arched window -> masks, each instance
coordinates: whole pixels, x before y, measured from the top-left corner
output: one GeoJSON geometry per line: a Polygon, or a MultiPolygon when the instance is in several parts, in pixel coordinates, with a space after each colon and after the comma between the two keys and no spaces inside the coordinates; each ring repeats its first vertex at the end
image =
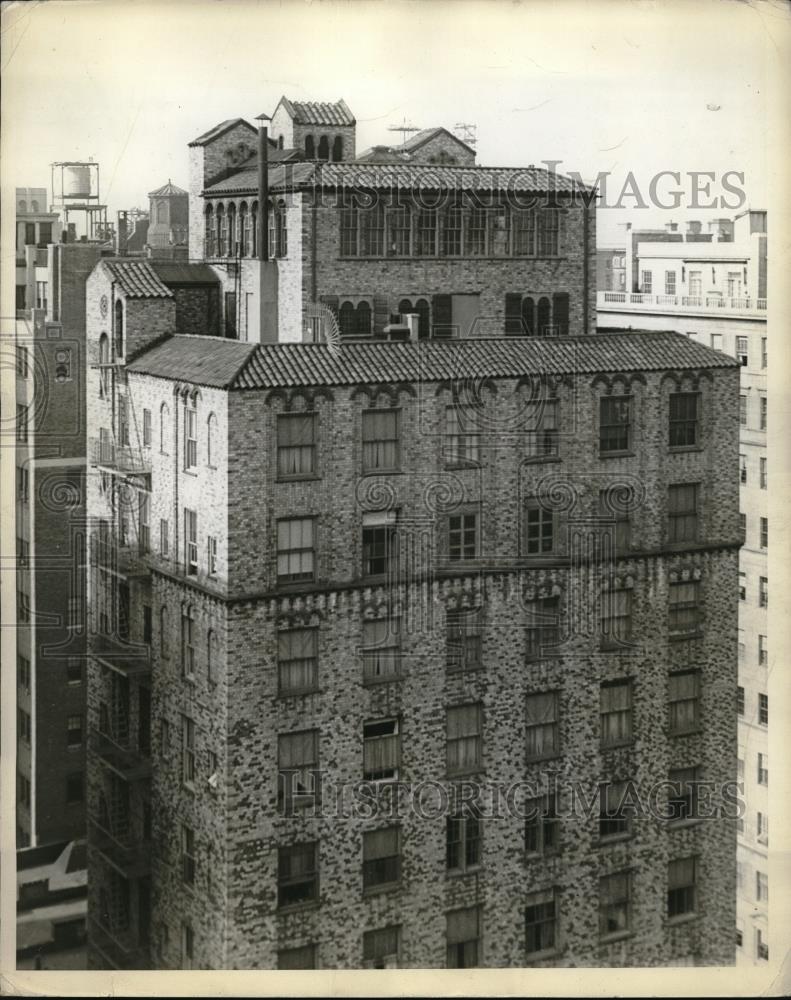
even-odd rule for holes
{"type": "Polygon", "coordinates": [[[251,256],[256,257],[258,253],[258,201],[253,201],[251,208],[251,256]]]}
{"type": "Polygon", "coordinates": [[[421,298],[415,302],[415,310],[418,314],[418,335],[419,339],[428,339],[430,335],[430,309],[428,300],[421,298]]]}
{"type": "Polygon", "coordinates": [[[157,223],[165,223],[168,221],[167,216],[167,205],[165,201],[157,201],[156,218],[157,223]]]}
{"type": "Polygon", "coordinates": [[[224,206],[221,204],[217,206],[216,215],[217,251],[218,256],[225,256],[227,252],[227,223],[224,206]]]}
{"type": "Polygon", "coordinates": [[[167,403],[162,402],[160,409],[160,454],[168,454],[167,446],[169,431],[169,408],[167,403]]]}
{"type": "Polygon", "coordinates": [[[356,310],[357,314],[356,332],[359,337],[371,337],[371,309],[369,304],[363,301],[359,303],[356,310]]]}
{"type": "Polygon", "coordinates": [[[36,214],[39,210],[39,205],[37,201],[32,199],[31,204],[31,212],[36,214]]]}
{"type": "Polygon", "coordinates": [[[169,619],[167,607],[163,605],[160,610],[160,617],[159,625],[160,631],[160,655],[164,657],[169,656],[169,619]]]}
{"type": "Polygon", "coordinates": [[[305,138],[305,153],[306,159],[315,159],[315,146],[314,137],[309,133],[305,138]]]}
{"type": "Polygon", "coordinates": [[[217,668],[216,647],[216,635],[214,630],[210,629],[207,634],[207,652],[206,656],[207,668],[207,678],[210,683],[215,680],[215,673],[217,668]]]}
{"type": "Polygon", "coordinates": [[[332,160],[335,162],[340,162],[343,158],[343,137],[339,135],[334,138],[332,150],[332,160]]]}
{"type": "Polygon", "coordinates": [[[21,213],[27,213],[27,204],[25,200],[20,200],[18,204],[18,211],[21,213]]]}
{"type": "Polygon", "coordinates": [[[545,336],[549,335],[550,315],[550,300],[546,297],[539,298],[537,313],[537,332],[539,336],[545,336]]]}
{"type": "Polygon", "coordinates": [[[206,206],[205,217],[205,255],[207,258],[215,256],[215,243],[214,220],[213,206],[210,204],[206,206]]]}
{"type": "Polygon", "coordinates": [[[123,304],[119,298],[115,303],[114,311],[115,321],[115,353],[118,358],[124,354],[124,338],[123,333],[124,317],[123,304]]]}
{"type": "MultiPolygon", "coordinates": [[[[104,331],[99,338],[99,362],[100,366],[107,366],[110,361],[110,348],[108,334],[104,331]]],[[[105,367],[101,367],[99,373],[99,397],[103,398],[107,395],[108,381],[108,369],[105,367]]]]}
{"type": "Polygon", "coordinates": [[[354,337],[356,330],[356,311],[353,303],[346,301],[340,306],[339,313],[339,320],[340,332],[342,337],[354,337]]]}
{"type": "Polygon", "coordinates": [[[227,250],[228,256],[236,256],[237,249],[236,244],[237,235],[236,230],[236,211],[235,204],[231,203],[228,207],[226,216],[227,220],[227,230],[228,234],[227,245],[227,250]]]}
{"type": "Polygon", "coordinates": [[[216,467],[216,452],[217,442],[216,438],[217,428],[217,418],[212,412],[208,417],[207,422],[207,464],[211,467],[216,467]]]}
{"type": "Polygon", "coordinates": [[[239,236],[241,243],[240,252],[241,256],[246,257],[250,255],[250,219],[246,202],[242,201],[239,210],[239,236]]]}
{"type": "Polygon", "coordinates": [[[329,160],[329,141],[327,135],[322,135],[319,140],[318,147],[318,159],[326,161],[329,160]]]}
{"type": "Polygon", "coordinates": [[[531,336],[535,335],[535,305],[533,297],[526,297],[522,300],[521,313],[523,327],[523,331],[526,335],[531,336]]]}
{"type": "Polygon", "coordinates": [[[194,641],[195,637],[194,616],[192,605],[182,605],[181,634],[181,652],[182,676],[189,678],[194,678],[195,672],[195,648],[194,641]]]}
{"type": "Polygon", "coordinates": [[[287,256],[286,206],[283,200],[272,203],[269,219],[269,253],[271,258],[281,258],[287,256]]]}

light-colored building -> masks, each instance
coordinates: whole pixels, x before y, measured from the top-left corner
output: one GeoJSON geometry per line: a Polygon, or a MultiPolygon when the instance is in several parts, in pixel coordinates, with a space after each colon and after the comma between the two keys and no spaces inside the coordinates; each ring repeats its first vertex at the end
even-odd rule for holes
{"type": "Polygon", "coordinates": [[[45,188],[31,187],[17,187],[16,192],[16,312],[20,315],[33,308],[46,309],[46,292],[36,280],[30,287],[27,280],[27,255],[32,254],[35,261],[46,262],[46,247],[51,243],[60,241],[59,214],[48,209],[48,193],[45,188]],[[45,252],[36,254],[36,250],[45,252]]]}
{"type": "MultiPolygon", "coordinates": [[[[722,239],[705,243],[637,241],[633,262],[640,288],[630,292],[598,291],[598,320],[601,327],[625,329],[675,330],[738,359],[741,366],[740,415],[740,507],[745,541],[740,553],[739,674],[737,693],[740,780],[744,782],[745,813],[739,829],[738,854],[737,962],[751,964],[768,960],[767,915],[768,891],[768,678],[771,665],[767,632],[768,582],[767,559],[768,534],[767,395],[768,338],[766,315],[766,212],[747,210],[728,225],[720,219],[714,229],[722,239]]],[[[700,235],[693,223],[693,235],[700,235]]]]}

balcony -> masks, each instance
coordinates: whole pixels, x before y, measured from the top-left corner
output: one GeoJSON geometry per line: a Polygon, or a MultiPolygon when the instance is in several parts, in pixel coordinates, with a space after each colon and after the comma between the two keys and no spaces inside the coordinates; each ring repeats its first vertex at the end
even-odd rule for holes
{"type": "Polygon", "coordinates": [[[129,929],[116,926],[107,926],[94,916],[89,916],[89,947],[97,951],[104,961],[112,967],[121,970],[138,970],[150,968],[150,963],[147,946],[142,943],[134,932],[129,929]]]}
{"type": "Polygon", "coordinates": [[[150,840],[142,838],[127,815],[104,821],[106,825],[94,818],[90,818],[91,838],[91,846],[101,854],[107,863],[126,878],[137,878],[150,873],[150,840]]]}
{"type": "Polygon", "coordinates": [[[151,669],[150,658],[150,649],[149,645],[128,642],[116,636],[100,634],[92,634],[89,639],[89,650],[92,657],[111,669],[128,677],[139,677],[149,674],[151,669]]]}
{"type": "Polygon", "coordinates": [[[93,531],[90,540],[92,565],[129,577],[143,577],[150,576],[150,555],[146,540],[118,542],[113,534],[93,531]]]}
{"type": "Polygon", "coordinates": [[[121,445],[111,441],[95,438],[91,438],[89,443],[90,447],[90,464],[123,475],[149,476],[151,472],[151,465],[150,458],[146,457],[141,450],[127,445],[121,445]]]}
{"type": "Polygon", "coordinates": [[[119,719],[113,719],[104,730],[94,727],[91,731],[91,748],[106,766],[127,781],[141,780],[150,776],[151,770],[151,761],[149,753],[140,749],[130,737],[126,723],[119,719]]]}
{"type": "Polygon", "coordinates": [[[766,319],[767,299],[736,298],[708,295],[701,296],[636,293],[613,291],[597,291],[597,308],[605,311],[690,313],[721,316],[726,315],[737,315],[747,318],[751,316],[766,319]]]}

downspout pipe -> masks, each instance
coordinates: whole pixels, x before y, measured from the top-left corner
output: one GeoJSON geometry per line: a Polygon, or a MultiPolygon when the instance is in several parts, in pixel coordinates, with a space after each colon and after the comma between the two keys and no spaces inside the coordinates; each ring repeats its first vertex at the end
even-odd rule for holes
{"type": "Polygon", "coordinates": [[[262,114],[256,119],[262,122],[258,129],[258,201],[259,205],[258,220],[258,260],[265,263],[269,259],[268,236],[268,225],[269,209],[268,205],[269,193],[268,168],[268,127],[265,123],[270,120],[268,116],[262,114]]]}

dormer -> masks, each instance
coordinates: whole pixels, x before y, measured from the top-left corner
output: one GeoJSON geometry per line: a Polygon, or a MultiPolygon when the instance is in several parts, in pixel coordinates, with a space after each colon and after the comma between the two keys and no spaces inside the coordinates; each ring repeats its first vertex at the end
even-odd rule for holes
{"type": "Polygon", "coordinates": [[[356,151],[356,119],[343,99],[336,102],[304,102],[292,101],[283,96],[277,106],[270,122],[270,135],[280,148],[297,150],[301,158],[309,160],[321,160],[335,162],[355,160],[356,151]]]}

